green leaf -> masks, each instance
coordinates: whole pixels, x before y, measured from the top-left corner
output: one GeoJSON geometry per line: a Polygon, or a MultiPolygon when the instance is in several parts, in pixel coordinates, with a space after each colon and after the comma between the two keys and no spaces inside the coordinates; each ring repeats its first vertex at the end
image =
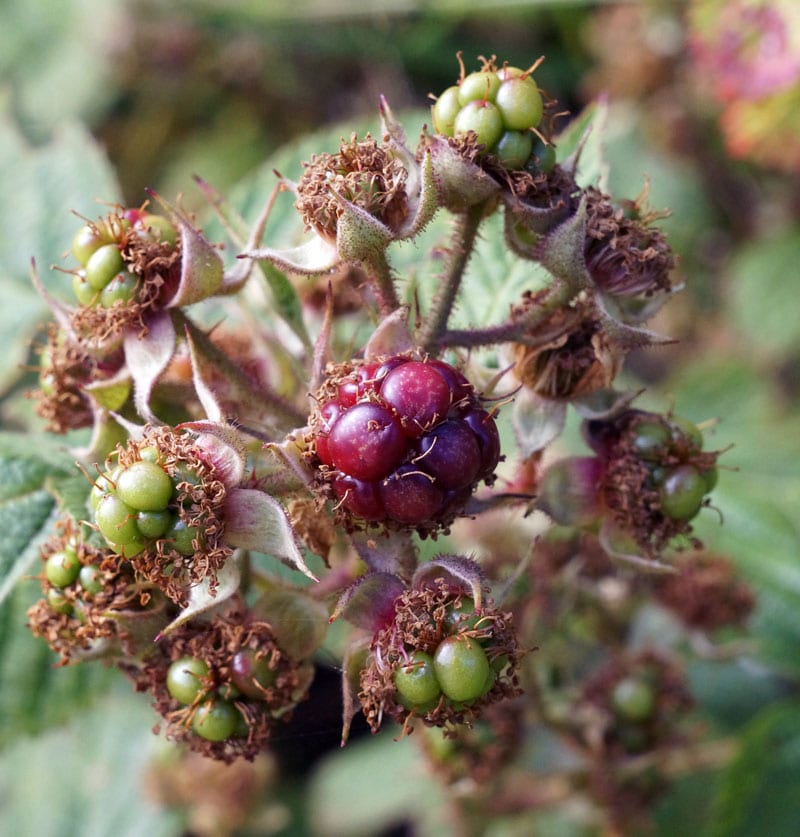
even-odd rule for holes
{"type": "Polygon", "coordinates": [[[720,456],[720,480],[710,497],[719,514],[704,509],[692,524],[708,548],[728,555],[757,594],[757,609],[751,626],[761,646],[761,657],[786,672],[800,673],[800,662],[796,650],[800,641],[800,567],[796,559],[800,551],[800,532],[796,510],[800,501],[800,473],[796,467],[800,452],[800,417],[776,410],[770,379],[739,361],[712,357],[695,361],[670,381],[669,388],[675,395],[675,412],[696,422],[719,420],[704,431],[704,447],[709,450],[731,448],[720,456]]]}
{"type": "Polygon", "coordinates": [[[61,479],[73,474],[70,461],[63,452],[55,451],[52,440],[20,435],[2,434],[0,438],[0,531],[4,532],[0,544],[0,602],[7,596],[19,578],[28,572],[37,555],[38,546],[50,531],[50,523],[55,507],[55,499],[45,486],[52,477],[61,479]]]}
{"type": "Polygon", "coordinates": [[[800,706],[794,702],[770,707],[745,729],[738,754],[729,766],[721,781],[711,825],[707,833],[711,837],[743,837],[755,834],[767,834],[771,837],[788,837],[797,833],[797,801],[800,796],[800,706]]]}
{"type": "MultiPolygon", "coordinates": [[[[0,718],[4,719],[0,727],[0,747],[4,747],[23,733],[35,733],[66,720],[79,710],[83,709],[113,681],[113,672],[98,663],[85,663],[64,667],[57,667],[57,658],[42,639],[34,637],[26,626],[26,611],[41,595],[38,583],[33,579],[18,585],[12,595],[0,605],[0,718]]],[[[9,761],[4,757],[0,762],[5,764],[9,761]]]]}
{"type": "Polygon", "coordinates": [[[419,834],[451,833],[445,821],[444,798],[437,784],[431,780],[420,761],[420,755],[413,741],[406,737],[396,742],[385,732],[376,737],[354,742],[322,763],[312,780],[310,790],[310,806],[314,832],[332,837],[368,837],[399,823],[411,821],[420,825],[419,834]]]}
{"type": "Polygon", "coordinates": [[[3,4],[3,26],[0,32],[0,74],[14,83],[16,108],[21,114],[27,127],[40,134],[79,114],[87,118],[95,116],[111,103],[116,93],[111,74],[110,59],[113,52],[107,48],[109,33],[123,31],[126,24],[123,0],[112,0],[96,8],[76,0],[69,0],[53,5],[47,0],[10,0],[3,4]]]}
{"type": "Polygon", "coordinates": [[[603,190],[607,189],[608,166],[605,161],[606,125],[608,121],[608,104],[604,101],[589,104],[555,139],[558,163],[563,164],[580,150],[576,180],[582,186],[594,185],[603,190]]]}
{"type": "Polygon", "coordinates": [[[733,286],[733,293],[729,295],[732,319],[749,345],[761,356],[777,360],[800,351],[800,332],[797,327],[796,307],[800,284],[797,279],[796,266],[800,243],[800,233],[794,228],[780,235],[761,239],[739,249],[731,264],[729,278],[733,286]]]}
{"type": "Polygon", "coordinates": [[[145,834],[149,837],[177,837],[185,831],[176,814],[158,808],[143,794],[144,774],[159,742],[149,731],[155,717],[144,696],[134,694],[120,681],[120,687],[92,707],[70,705],[70,724],[32,740],[24,737],[5,752],[0,763],[0,796],[3,800],[3,825],[5,833],[43,837],[138,837],[145,834]]]}
{"type": "MultiPolygon", "coordinates": [[[[34,257],[44,273],[52,263],[68,266],[62,258],[81,222],[74,212],[92,218],[102,214],[97,200],[114,202],[121,192],[102,151],[84,128],[71,122],[61,125],[49,144],[34,148],[25,141],[0,101],[0,185],[4,194],[14,197],[0,203],[0,280],[3,284],[4,304],[0,309],[0,342],[5,348],[0,366],[0,393],[20,374],[19,365],[26,360],[29,344],[37,325],[47,315],[47,308],[32,287],[29,276],[31,261],[34,257]]],[[[59,296],[57,288],[69,288],[69,277],[59,275],[45,278],[46,283],[59,296]]]]}

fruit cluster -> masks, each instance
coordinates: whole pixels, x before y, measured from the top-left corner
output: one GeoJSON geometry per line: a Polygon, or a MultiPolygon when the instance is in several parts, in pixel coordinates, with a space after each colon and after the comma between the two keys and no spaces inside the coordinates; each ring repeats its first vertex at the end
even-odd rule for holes
{"type": "Polygon", "coordinates": [[[703,443],[702,434],[694,424],[679,417],[673,417],[668,421],[648,419],[636,424],[633,432],[632,445],[641,460],[647,463],[651,484],[658,490],[661,513],[674,520],[690,520],[696,516],[702,505],[705,497],[716,485],[718,474],[716,466],[710,463],[707,468],[690,460],[702,451],[703,443]]]}
{"type": "Polygon", "coordinates": [[[408,591],[397,600],[393,623],[378,633],[374,639],[370,661],[361,674],[361,700],[368,722],[376,730],[384,713],[404,722],[413,717],[421,717],[426,724],[433,726],[470,722],[479,716],[482,707],[513,693],[517,656],[516,641],[506,615],[487,605],[476,611],[473,598],[438,583],[433,587],[408,591]]]}
{"type": "Polygon", "coordinates": [[[358,520],[412,528],[427,531],[450,522],[463,507],[480,479],[490,483],[500,456],[500,441],[494,418],[481,405],[471,384],[456,368],[442,361],[397,355],[381,360],[365,362],[353,368],[333,372],[317,396],[318,408],[310,419],[312,459],[327,492],[337,498],[344,521],[358,520]]]}
{"type": "Polygon", "coordinates": [[[127,559],[137,555],[150,543],[157,540],[166,540],[173,549],[182,555],[192,555],[204,537],[197,527],[188,525],[180,513],[178,498],[180,483],[198,479],[191,472],[178,469],[171,475],[158,460],[158,449],[146,446],[138,452],[143,457],[125,466],[121,465],[97,479],[90,494],[90,503],[94,511],[95,523],[111,549],[127,559]]]}
{"type": "Polygon", "coordinates": [[[454,604],[446,615],[454,631],[440,641],[432,653],[416,649],[394,672],[393,679],[399,702],[408,709],[424,715],[434,709],[442,698],[455,703],[470,703],[490,691],[494,684],[496,673],[508,661],[501,657],[490,663],[483,645],[490,636],[482,636],[479,615],[475,614],[473,601],[465,597],[457,608],[454,604]]]}
{"type": "Polygon", "coordinates": [[[77,543],[73,540],[65,543],[61,550],[51,553],[45,560],[44,575],[50,586],[47,592],[47,600],[51,608],[58,613],[73,615],[80,604],[66,597],[64,589],[78,582],[82,591],[94,596],[103,590],[100,566],[91,563],[82,564],[79,558],[77,543]]]}
{"type": "Polygon", "coordinates": [[[637,459],[646,473],[645,488],[658,494],[658,509],[665,516],[676,521],[689,521],[697,515],[707,495],[717,483],[716,454],[702,454],[703,436],[698,427],[688,420],[675,416],[666,418],[653,414],[636,412],[615,447],[617,453],[625,452],[637,459]]]}
{"type": "Polygon", "coordinates": [[[231,678],[229,683],[215,689],[209,687],[209,666],[204,660],[192,657],[182,657],[171,664],[167,672],[166,686],[170,695],[182,705],[196,707],[191,719],[191,728],[194,733],[209,741],[223,741],[235,735],[247,735],[247,727],[242,716],[232,701],[242,696],[249,699],[264,700],[268,694],[268,689],[275,684],[277,672],[266,657],[259,657],[253,650],[242,650],[234,654],[230,661],[231,678]]]}
{"type": "Polygon", "coordinates": [[[645,752],[679,735],[675,722],[691,708],[693,702],[683,672],[669,660],[654,651],[646,650],[631,658],[612,657],[585,682],[582,699],[606,718],[601,750],[607,758],[645,752]]]}
{"type": "Polygon", "coordinates": [[[62,527],[64,531],[47,542],[42,549],[43,572],[40,579],[44,596],[28,610],[28,623],[33,633],[43,637],[63,661],[122,653],[135,653],[141,628],[149,641],[158,629],[157,623],[164,616],[161,598],[152,592],[140,595],[129,567],[117,567],[115,561],[108,563],[109,551],[92,546],[83,540],[76,527],[70,524],[62,527]]]}
{"type": "Polygon", "coordinates": [[[602,500],[623,530],[629,532],[648,553],[655,553],[675,535],[686,535],[691,531],[690,522],[707,502],[707,496],[716,484],[718,473],[716,464],[719,453],[703,451],[703,434],[692,422],[677,416],[663,416],[645,411],[628,409],[610,421],[594,420],[584,424],[584,434],[588,443],[598,455],[602,472],[599,489],[602,500]]]}
{"type": "Polygon", "coordinates": [[[86,223],[76,234],[72,243],[71,252],[81,266],[73,275],[73,292],[80,306],[110,308],[117,302],[127,303],[136,298],[141,284],[141,278],[125,256],[129,242],[134,240],[144,245],[161,242],[173,249],[177,243],[177,231],[174,225],[165,217],[136,210],[126,210],[119,214],[112,214],[102,221],[86,223]]]}
{"type": "Polygon", "coordinates": [[[432,119],[435,132],[450,138],[474,132],[477,143],[483,146],[484,151],[492,154],[506,167],[512,169],[522,168],[530,157],[533,149],[534,133],[543,116],[543,99],[530,71],[508,66],[498,69],[489,61],[481,70],[466,75],[459,83],[448,88],[438,97],[432,109],[432,119]]]}
{"type": "Polygon", "coordinates": [[[303,696],[313,676],[313,667],[311,662],[294,660],[281,649],[269,623],[246,616],[243,611],[235,610],[227,614],[215,616],[210,622],[180,628],[163,639],[161,654],[155,655],[146,664],[145,686],[154,694],[156,708],[169,723],[168,735],[216,758],[229,761],[238,756],[253,758],[263,747],[276,720],[288,717],[288,713],[303,696]]]}

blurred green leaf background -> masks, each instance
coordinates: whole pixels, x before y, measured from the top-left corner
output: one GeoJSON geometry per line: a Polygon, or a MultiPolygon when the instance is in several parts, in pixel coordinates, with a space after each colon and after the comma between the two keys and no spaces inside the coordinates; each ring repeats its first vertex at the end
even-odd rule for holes
{"type": "MultiPolygon", "coordinates": [[[[647,387],[643,403],[713,424],[713,447],[729,448],[714,502],[720,514],[705,512],[698,529],[705,542],[732,559],[759,596],[752,627],[753,651],[743,663],[705,663],[693,671],[693,684],[711,725],[737,737],[741,745],[729,770],[716,773],[704,797],[679,784],[656,811],[656,834],[796,834],[800,771],[800,421],[800,268],[799,173],[729,156],[718,124],[719,106],[699,79],[687,48],[687,3],[654,1],[635,4],[550,2],[329,2],[73,0],[4,0],[0,10],[0,282],[4,297],[0,312],[0,419],[4,449],[32,451],[22,472],[2,465],[0,568],[20,576],[53,507],[45,488],[69,466],[57,444],[42,448],[41,425],[23,394],[35,384],[32,344],[47,311],[29,284],[31,258],[51,286],[77,223],[75,215],[96,217],[100,202],[142,203],[147,186],[208,215],[192,176],[205,177],[252,219],[271,188],[274,168],[291,177],[310,153],[334,149],[339,137],[375,124],[378,96],[384,94],[397,112],[424,112],[429,92],[442,90],[457,78],[459,49],[470,68],[481,54],[526,67],[544,53],[539,83],[573,115],[600,95],[609,103],[603,146],[613,196],[633,199],[647,185],[649,206],[672,211],[664,226],[680,259],[687,290],[652,325],[679,342],[631,358],[625,375],[632,387],[647,387]],[[20,517],[34,529],[20,532],[20,517]]],[[[0,608],[0,806],[8,833],[46,835],[180,835],[202,827],[202,805],[184,791],[154,793],[152,776],[169,767],[170,747],[146,732],[156,717],[101,666],[54,669],[52,655],[24,629],[24,612],[38,585],[24,579],[0,608]]],[[[447,834],[443,799],[419,768],[413,749],[385,734],[328,754],[309,771],[265,767],[253,815],[236,834],[380,834],[410,820],[419,834],[447,834]]],[[[593,833],[570,816],[536,814],[499,819],[492,835],[593,833]]],[[[521,280],[486,241],[486,269],[500,271],[510,288],[521,280]]],[[[476,292],[459,316],[480,316],[482,275],[470,273],[476,292]]],[[[272,219],[267,236],[290,236],[289,215],[272,219]]],[[[339,735],[335,713],[316,735],[327,740],[339,735]]]]}

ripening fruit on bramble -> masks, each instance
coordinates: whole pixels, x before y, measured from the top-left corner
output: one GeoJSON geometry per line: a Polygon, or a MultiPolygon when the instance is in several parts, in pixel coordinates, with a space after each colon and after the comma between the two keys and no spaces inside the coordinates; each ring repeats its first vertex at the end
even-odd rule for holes
{"type": "Polygon", "coordinates": [[[542,98],[534,81],[530,76],[519,76],[502,82],[498,87],[494,101],[501,114],[504,126],[508,130],[522,131],[539,124],[543,114],[543,105],[542,98]]]}
{"type": "Polygon", "coordinates": [[[181,704],[190,705],[202,694],[207,690],[201,680],[208,675],[209,671],[208,665],[202,660],[190,657],[183,657],[173,662],[167,671],[166,682],[167,689],[170,695],[181,704]]]}
{"type": "Polygon", "coordinates": [[[638,678],[630,676],[624,678],[617,683],[612,692],[610,698],[612,707],[617,714],[625,720],[633,722],[643,722],[652,717],[655,710],[656,702],[654,691],[651,685],[638,678]]]}
{"type": "Polygon", "coordinates": [[[48,558],[45,564],[45,575],[48,581],[56,587],[61,588],[65,587],[73,583],[78,577],[81,568],[81,564],[74,550],[70,550],[65,550],[53,553],[48,558]]]}
{"type": "Polygon", "coordinates": [[[47,591],[47,601],[51,609],[57,613],[67,615],[73,614],[73,605],[59,588],[54,587],[47,591]]]}
{"type": "Polygon", "coordinates": [[[439,133],[448,136],[453,136],[455,119],[461,107],[461,103],[459,99],[459,87],[453,86],[446,89],[437,99],[432,109],[432,118],[434,129],[439,133]]]}
{"type": "Polygon", "coordinates": [[[111,308],[116,301],[128,302],[134,298],[139,284],[139,277],[127,270],[123,270],[116,275],[100,292],[99,303],[102,308],[111,308]]]}
{"type": "Polygon", "coordinates": [[[317,467],[318,478],[348,523],[357,520],[420,529],[421,533],[449,523],[467,501],[479,480],[491,481],[500,456],[499,434],[493,417],[483,409],[471,385],[459,371],[443,361],[394,356],[380,361],[361,364],[329,379],[317,396],[319,407],[310,420],[313,464],[317,467]]]}
{"type": "Polygon", "coordinates": [[[432,109],[432,121],[435,132],[447,137],[455,137],[474,132],[477,143],[483,147],[483,151],[491,153],[508,169],[522,169],[532,156],[534,130],[542,121],[544,106],[542,96],[530,73],[515,67],[504,67],[498,70],[488,61],[481,70],[466,75],[457,86],[448,87],[437,99],[432,109]]]}
{"type": "Polygon", "coordinates": [[[251,699],[264,699],[266,695],[266,690],[275,684],[277,677],[277,670],[269,666],[269,661],[265,658],[258,657],[254,650],[244,650],[236,653],[231,660],[231,682],[242,694],[251,699]]]}
{"type": "Polygon", "coordinates": [[[485,693],[487,683],[491,678],[492,672],[485,652],[477,640],[461,636],[449,636],[438,645],[433,659],[435,673],[443,693],[453,701],[466,702],[476,699],[485,693]]]}
{"type": "Polygon", "coordinates": [[[155,463],[142,460],[133,463],[121,471],[117,479],[116,493],[121,500],[129,506],[138,511],[162,511],[166,509],[174,493],[174,487],[171,479],[164,469],[155,463]]]}
{"type": "Polygon", "coordinates": [[[89,223],[80,228],[73,239],[71,252],[81,267],[73,273],[73,292],[79,305],[86,307],[112,308],[118,302],[125,304],[136,300],[141,286],[141,277],[127,268],[127,264],[136,261],[133,250],[152,245],[156,247],[175,248],[178,243],[178,231],[173,223],[167,218],[137,210],[119,210],[96,223],[89,223]]]}
{"type": "Polygon", "coordinates": [[[459,112],[454,123],[454,134],[464,134],[472,130],[476,135],[476,141],[488,150],[493,149],[503,133],[505,127],[501,112],[492,102],[484,100],[469,101],[459,112]]]}
{"type": "Polygon", "coordinates": [[[477,71],[465,77],[458,87],[458,96],[459,102],[462,107],[472,101],[477,100],[485,100],[494,101],[502,80],[496,73],[477,71]]]}
{"type": "Polygon", "coordinates": [[[123,557],[130,558],[144,550],[151,542],[164,539],[174,551],[190,557],[195,551],[195,544],[203,542],[202,534],[197,526],[189,526],[179,515],[177,485],[183,482],[195,482],[197,477],[184,469],[177,471],[172,477],[158,462],[158,451],[150,452],[144,447],[144,457],[125,466],[118,466],[108,473],[99,475],[90,494],[90,504],[94,511],[96,525],[110,546],[123,557]]]}
{"type": "Polygon", "coordinates": [[[103,584],[101,578],[101,573],[100,568],[92,565],[85,565],[80,568],[78,576],[78,580],[85,591],[91,595],[95,595],[99,593],[103,590],[103,584]]]}
{"type": "Polygon", "coordinates": [[[690,520],[699,512],[708,489],[706,481],[697,469],[689,465],[682,465],[667,472],[660,490],[660,500],[661,510],[663,514],[675,520],[690,520]]]}
{"type": "Polygon", "coordinates": [[[193,732],[204,739],[217,742],[224,741],[232,737],[240,726],[240,714],[233,704],[225,700],[214,700],[201,704],[193,715],[191,725],[193,732]]]}
{"type": "Polygon", "coordinates": [[[432,656],[422,651],[417,651],[411,657],[408,662],[400,665],[394,672],[393,680],[401,702],[408,708],[423,707],[435,702],[440,698],[442,691],[434,671],[434,664],[432,656]]]}

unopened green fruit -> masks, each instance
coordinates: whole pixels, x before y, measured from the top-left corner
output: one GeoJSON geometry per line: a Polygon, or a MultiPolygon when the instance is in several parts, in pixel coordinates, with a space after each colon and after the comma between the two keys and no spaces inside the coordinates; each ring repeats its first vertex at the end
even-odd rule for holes
{"type": "Polygon", "coordinates": [[[458,99],[461,107],[472,101],[480,100],[493,101],[500,84],[500,80],[494,72],[477,71],[467,75],[458,87],[458,99]]]}
{"type": "Polygon", "coordinates": [[[73,612],[73,607],[71,603],[65,596],[61,589],[54,587],[47,592],[47,600],[51,609],[57,613],[70,616],[73,612]]]}
{"type": "Polygon", "coordinates": [[[64,550],[51,554],[48,558],[45,564],[45,575],[48,581],[56,587],[61,588],[65,587],[73,583],[77,579],[81,565],[75,553],[64,550]]]}
{"type": "Polygon", "coordinates": [[[434,664],[431,655],[421,651],[416,651],[411,657],[407,663],[402,663],[395,671],[393,675],[394,684],[402,703],[409,708],[422,706],[438,700],[442,692],[434,670],[434,664]]]}
{"type": "Polygon", "coordinates": [[[141,536],[136,523],[136,511],[129,506],[116,494],[108,494],[100,500],[95,511],[95,521],[101,533],[108,542],[120,545],[141,540],[141,536]]]}
{"type": "Polygon", "coordinates": [[[174,699],[185,705],[191,705],[199,695],[205,691],[203,680],[209,673],[208,665],[202,660],[190,657],[183,657],[173,662],[168,669],[166,679],[166,686],[169,693],[174,699]]]}
{"type": "Polygon", "coordinates": [[[454,123],[457,115],[461,108],[459,100],[459,89],[456,85],[446,89],[437,99],[432,108],[432,119],[434,130],[439,134],[449,137],[454,136],[454,123]]]}
{"type": "Polygon", "coordinates": [[[671,439],[670,429],[662,423],[657,421],[643,421],[635,427],[632,445],[634,451],[638,457],[644,460],[657,461],[671,439]]]}
{"type": "Polygon", "coordinates": [[[531,156],[533,145],[533,135],[528,131],[506,131],[502,135],[493,152],[503,165],[510,169],[521,169],[531,156]]]}
{"type": "Polygon", "coordinates": [[[485,652],[477,640],[456,636],[452,636],[443,640],[438,646],[434,655],[434,670],[443,693],[454,702],[469,702],[481,696],[491,672],[490,666],[485,652]]]}
{"type": "Polygon", "coordinates": [[[148,213],[141,218],[137,225],[137,231],[151,240],[169,243],[174,245],[177,241],[177,230],[170,220],[164,216],[148,213]]]}
{"type": "Polygon", "coordinates": [[[81,585],[86,592],[95,595],[99,593],[103,590],[102,573],[98,566],[91,565],[86,565],[81,567],[78,577],[81,585]]]}
{"type": "Polygon", "coordinates": [[[87,282],[96,291],[102,291],[117,274],[124,270],[125,265],[118,246],[114,244],[107,244],[98,248],[90,257],[86,264],[85,272],[87,282]]]}
{"type": "Polygon", "coordinates": [[[174,520],[174,515],[168,510],[161,511],[140,511],[137,515],[137,525],[140,532],[145,538],[156,539],[161,537],[168,531],[174,520]]]}
{"type": "Polygon", "coordinates": [[[170,542],[172,547],[178,552],[183,555],[189,556],[194,554],[195,550],[194,541],[201,542],[201,537],[199,529],[193,526],[189,526],[178,517],[164,534],[164,539],[170,542]]]}
{"type": "Polygon", "coordinates": [[[73,239],[71,249],[72,253],[76,259],[81,265],[85,265],[88,260],[95,251],[106,242],[98,228],[90,224],[86,224],[76,233],[73,239]]]}
{"type": "Polygon", "coordinates": [[[78,303],[82,306],[91,306],[97,299],[98,291],[90,285],[86,278],[85,271],[81,270],[74,274],[72,282],[73,293],[78,303]]]}
{"type": "Polygon", "coordinates": [[[215,742],[226,741],[234,735],[239,727],[240,721],[240,714],[234,705],[223,699],[205,702],[199,706],[192,719],[192,730],[199,736],[207,740],[215,742]]]}
{"type": "Polygon", "coordinates": [[[660,488],[660,505],[662,513],[673,520],[686,521],[691,519],[699,512],[707,490],[706,481],[697,469],[689,465],[684,465],[672,469],[665,478],[660,488]]]}
{"type": "Polygon", "coordinates": [[[636,677],[625,677],[616,684],[611,695],[611,704],[616,713],[626,720],[634,722],[642,722],[651,718],[655,710],[656,698],[652,687],[647,683],[636,677]]]}
{"type": "Polygon", "coordinates": [[[171,477],[157,463],[140,460],[133,463],[120,472],[117,481],[117,493],[121,500],[137,511],[162,511],[166,509],[173,495],[174,488],[171,477]]]}
{"type": "Polygon", "coordinates": [[[124,269],[114,277],[101,291],[99,301],[102,308],[111,308],[115,302],[120,301],[127,303],[135,297],[139,282],[139,276],[124,269]]]}
{"type": "Polygon", "coordinates": [[[543,115],[543,101],[536,84],[530,76],[519,76],[503,82],[499,87],[494,101],[501,115],[505,129],[523,131],[536,126],[540,123],[543,115]]]}
{"type": "Polygon", "coordinates": [[[462,107],[455,119],[454,126],[454,134],[462,134],[472,131],[476,134],[477,142],[484,146],[486,150],[491,150],[500,138],[504,129],[502,118],[499,110],[493,103],[479,100],[475,100],[462,107]]]}

